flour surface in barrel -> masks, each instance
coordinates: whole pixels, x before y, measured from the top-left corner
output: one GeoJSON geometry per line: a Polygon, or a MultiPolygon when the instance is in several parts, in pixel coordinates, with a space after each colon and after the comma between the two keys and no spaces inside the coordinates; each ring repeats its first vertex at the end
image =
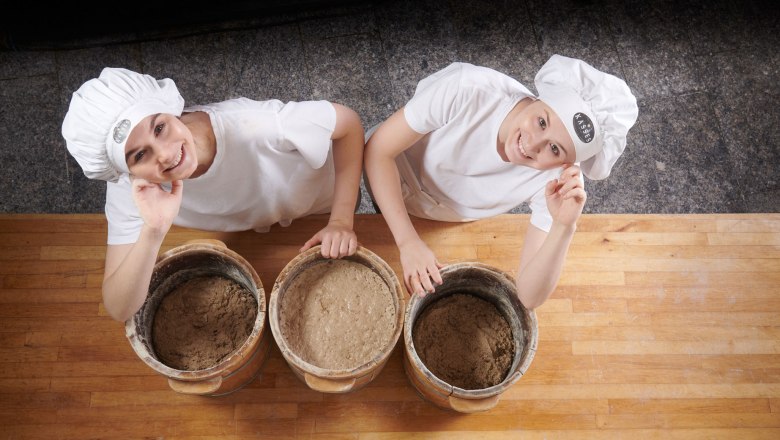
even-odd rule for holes
{"type": "Polygon", "coordinates": [[[396,328],[396,310],[393,294],[384,279],[366,265],[351,260],[329,260],[306,267],[291,280],[280,300],[280,329],[286,343],[295,354],[308,363],[324,369],[339,370],[357,368],[367,363],[383,352],[391,340],[396,328]]]}
{"type": "Polygon", "coordinates": [[[218,275],[201,275],[184,280],[170,291],[161,301],[155,313],[152,329],[152,341],[155,353],[161,362],[175,369],[192,371],[209,368],[219,363],[242,345],[251,334],[258,311],[257,300],[251,292],[234,280],[218,275]]]}
{"type": "Polygon", "coordinates": [[[416,353],[425,366],[437,377],[450,385],[469,390],[484,389],[501,383],[506,377],[512,364],[514,353],[514,342],[510,325],[498,309],[490,302],[467,292],[458,292],[434,301],[428,305],[414,322],[412,337],[416,353]]]}

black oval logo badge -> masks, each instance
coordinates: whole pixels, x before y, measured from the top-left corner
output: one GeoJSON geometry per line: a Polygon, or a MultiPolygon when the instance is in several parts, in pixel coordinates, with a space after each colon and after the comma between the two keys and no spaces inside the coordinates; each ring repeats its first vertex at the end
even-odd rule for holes
{"type": "Polygon", "coordinates": [[[594,128],[591,120],[585,113],[577,112],[573,117],[573,122],[574,130],[581,141],[585,143],[588,143],[592,141],[594,137],[594,128]]]}

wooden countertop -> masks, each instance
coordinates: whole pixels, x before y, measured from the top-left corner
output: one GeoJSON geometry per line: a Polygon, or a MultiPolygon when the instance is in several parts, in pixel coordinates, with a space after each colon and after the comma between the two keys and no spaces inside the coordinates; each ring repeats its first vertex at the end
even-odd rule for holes
{"type": "MultiPolygon", "coordinates": [[[[498,405],[488,412],[468,415],[441,410],[417,395],[402,369],[402,340],[379,376],[364,389],[345,394],[325,394],[312,391],[296,378],[274,344],[260,378],[226,397],[180,395],[136,356],[125,337],[123,324],[110,320],[100,302],[106,227],[103,215],[0,215],[0,439],[104,438],[226,439],[291,438],[374,440],[402,438],[430,439],[517,438],[546,439],[664,438],[780,439],[780,214],[708,215],[583,215],[558,287],[552,298],[538,309],[539,349],[526,375],[502,395],[498,405]]],[[[473,223],[455,224],[415,220],[418,230],[443,262],[480,261],[514,273],[528,215],[505,215],[473,223]]],[[[175,227],[165,240],[164,250],[195,238],[218,238],[253,264],[268,292],[281,269],[295,256],[300,246],[324,224],[324,216],[313,216],[267,233],[211,233],[175,227]]],[[[381,256],[400,275],[398,252],[380,215],[357,215],[355,226],[361,244],[381,256]]]]}

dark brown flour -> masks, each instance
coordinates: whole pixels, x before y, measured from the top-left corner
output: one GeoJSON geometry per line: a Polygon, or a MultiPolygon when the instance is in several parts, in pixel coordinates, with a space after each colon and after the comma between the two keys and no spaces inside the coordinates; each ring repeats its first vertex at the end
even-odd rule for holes
{"type": "Polygon", "coordinates": [[[474,295],[462,293],[457,293],[431,303],[416,320],[413,329],[413,341],[418,357],[434,375],[451,385],[467,390],[484,389],[498,384],[507,376],[514,357],[514,343],[510,325],[493,304],[474,295]]]}
{"type": "Polygon", "coordinates": [[[214,366],[242,345],[252,331],[257,314],[257,301],[250,291],[231,279],[215,275],[195,277],[180,284],[163,298],[155,313],[152,331],[152,343],[159,360],[170,367],[181,370],[199,370],[214,366]]]}

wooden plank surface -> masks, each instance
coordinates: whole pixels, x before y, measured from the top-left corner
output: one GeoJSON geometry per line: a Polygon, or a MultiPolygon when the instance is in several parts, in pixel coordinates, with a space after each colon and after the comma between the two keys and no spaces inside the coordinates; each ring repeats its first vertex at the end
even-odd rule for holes
{"type": "MultiPolygon", "coordinates": [[[[486,413],[466,415],[438,409],[416,393],[403,372],[401,342],[378,377],[364,389],[346,394],[323,394],[310,390],[296,377],[274,345],[259,378],[224,398],[180,395],[136,356],[124,336],[124,325],[110,320],[102,306],[100,295],[106,227],[103,215],[0,215],[0,439],[100,438],[105,439],[232,439],[285,438],[375,440],[408,439],[780,439],[780,214],[672,215],[591,215],[582,217],[560,283],[552,298],[538,309],[540,347],[526,375],[502,395],[498,405],[486,413]]],[[[514,274],[528,220],[527,215],[507,215],[472,223],[454,224],[415,220],[419,232],[443,262],[481,261],[514,274]]],[[[324,216],[314,216],[266,233],[213,233],[174,227],[164,242],[163,251],[195,238],[217,238],[252,263],[269,293],[278,274],[306,240],[324,224],[324,216]]],[[[381,256],[400,275],[397,250],[381,215],[357,215],[355,226],[361,244],[381,256]]]]}

